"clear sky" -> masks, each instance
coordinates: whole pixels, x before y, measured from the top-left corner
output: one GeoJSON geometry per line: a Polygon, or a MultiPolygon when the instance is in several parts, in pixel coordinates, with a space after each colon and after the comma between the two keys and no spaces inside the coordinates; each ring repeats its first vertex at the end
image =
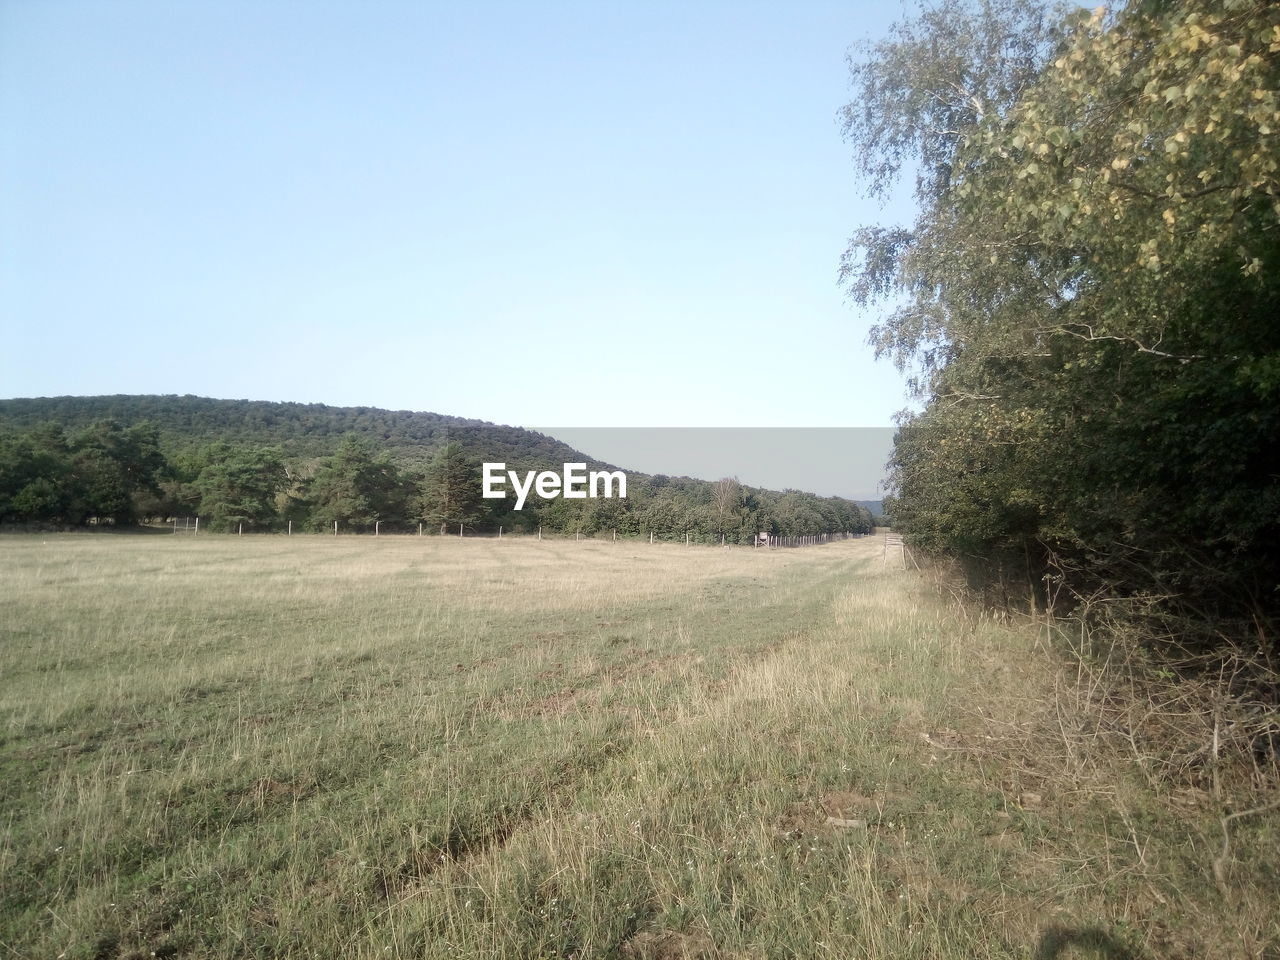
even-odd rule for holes
{"type": "Polygon", "coordinates": [[[636,426],[885,426],[905,401],[901,377],[864,345],[870,319],[846,304],[835,273],[848,237],[859,224],[907,219],[909,208],[864,200],[836,116],[849,94],[845,53],[856,39],[878,35],[903,11],[895,4],[817,0],[644,2],[393,2],[385,0],[0,1],[0,396],[169,393],[426,410],[519,425],[636,426]]]}

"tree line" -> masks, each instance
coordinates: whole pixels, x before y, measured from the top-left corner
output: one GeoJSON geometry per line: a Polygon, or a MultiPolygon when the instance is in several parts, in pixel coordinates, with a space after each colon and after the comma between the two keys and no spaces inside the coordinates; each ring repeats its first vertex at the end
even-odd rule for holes
{"type": "MultiPolygon", "coordinates": [[[[0,435],[0,522],[73,526],[102,523],[124,526],[199,515],[203,529],[222,531],[332,530],[335,523],[345,532],[416,530],[419,523],[431,532],[535,531],[633,536],[747,543],[760,531],[787,538],[837,532],[866,533],[873,528],[869,511],[850,500],[790,490],[779,492],[749,487],[729,477],[715,482],[629,473],[628,498],[532,501],[516,512],[513,499],[484,499],[481,494],[482,437],[439,442],[426,459],[401,465],[367,436],[346,434],[329,455],[293,459],[278,445],[236,444],[223,440],[187,445],[166,454],[159,427],[150,421],[128,425],[105,419],[72,431],[53,421],[0,435]]],[[[531,466],[550,466],[540,458],[531,466]]]]}
{"type": "Polygon", "coordinates": [[[126,426],[147,422],[155,427],[162,447],[169,452],[222,440],[236,447],[257,446],[278,448],[284,457],[301,461],[331,455],[346,436],[362,437],[403,465],[424,464],[441,444],[453,438],[464,446],[493,460],[566,462],[582,458],[566,444],[536,431],[428,412],[237,399],[222,399],[185,395],[104,395],[100,396],[0,399],[0,429],[22,432],[52,421],[72,433],[105,421],[116,421],[126,426]]]}
{"type": "Polygon", "coordinates": [[[946,1],[930,6],[851,59],[855,98],[844,111],[844,128],[872,193],[885,194],[902,176],[913,177],[919,213],[911,224],[868,226],[854,235],[842,266],[853,299],[886,308],[871,341],[910,372],[923,409],[901,423],[892,460],[892,520],[914,547],[964,561],[976,586],[1007,589],[1018,582],[1045,601],[1064,585],[1075,596],[1144,597],[1201,624],[1208,640],[1226,616],[1262,637],[1280,608],[1280,114],[1280,5],[1252,0],[1191,0],[1174,4],[1134,0],[1117,10],[1071,11],[1026,0],[946,1]]]}

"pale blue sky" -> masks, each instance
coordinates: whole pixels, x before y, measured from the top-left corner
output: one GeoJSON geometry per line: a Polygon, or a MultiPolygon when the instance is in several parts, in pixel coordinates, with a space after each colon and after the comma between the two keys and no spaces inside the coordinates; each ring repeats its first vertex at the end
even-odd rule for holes
{"type": "Polygon", "coordinates": [[[179,2],[0,0],[0,313],[5,329],[0,395],[174,393],[418,409],[521,425],[642,426],[884,426],[905,402],[900,376],[864,346],[869,319],[846,304],[835,275],[848,235],[862,223],[907,219],[905,203],[886,209],[864,199],[835,115],[849,95],[845,52],[856,39],[881,34],[900,6],[851,2],[404,3],[307,0],[179,2]]]}

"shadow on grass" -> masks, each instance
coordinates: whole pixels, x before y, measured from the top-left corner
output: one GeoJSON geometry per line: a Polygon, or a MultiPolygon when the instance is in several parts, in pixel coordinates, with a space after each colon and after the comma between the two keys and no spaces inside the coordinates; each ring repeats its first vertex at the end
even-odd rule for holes
{"type": "Polygon", "coordinates": [[[1096,957],[1102,960],[1144,960],[1144,954],[1121,942],[1099,927],[1090,927],[1074,929],[1053,927],[1042,934],[1033,960],[1055,960],[1070,950],[1070,956],[1081,956],[1096,957]]]}

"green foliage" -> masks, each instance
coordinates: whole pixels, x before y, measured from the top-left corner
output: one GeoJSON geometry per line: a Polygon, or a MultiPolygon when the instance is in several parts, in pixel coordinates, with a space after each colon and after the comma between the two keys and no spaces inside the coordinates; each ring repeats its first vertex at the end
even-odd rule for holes
{"type": "Polygon", "coordinates": [[[0,437],[0,519],[75,524],[83,524],[91,518],[128,525],[136,520],[135,499],[157,490],[157,478],[164,464],[154,426],[143,422],[126,428],[113,421],[98,421],[69,437],[58,424],[42,423],[25,434],[0,437]]]}
{"type": "Polygon", "coordinates": [[[1179,4],[1134,3],[1112,16],[1078,13],[1055,20],[1031,3],[1003,6],[1011,15],[992,19],[958,2],[922,16],[855,70],[861,96],[848,132],[857,146],[885,159],[871,172],[886,178],[908,154],[928,167],[920,182],[921,213],[910,230],[865,230],[856,235],[844,262],[850,291],[864,304],[893,296],[900,305],[872,332],[877,348],[913,369],[927,407],[900,430],[894,456],[895,522],[920,546],[1000,563],[1017,560],[1035,580],[1051,557],[1088,569],[1085,578],[1125,591],[1173,593],[1189,608],[1275,609],[1280,507],[1280,404],[1276,404],[1280,301],[1280,106],[1277,102],[1280,9],[1271,4],[1201,0],[1179,4]],[[993,66],[1004,48],[1028,53],[1003,72],[993,66]],[[914,142],[894,133],[915,125],[924,130],[914,142]]]}
{"type": "Polygon", "coordinates": [[[404,483],[398,472],[385,453],[378,456],[367,439],[350,436],[344,439],[337,453],[323,462],[309,485],[310,517],[312,525],[320,529],[329,529],[335,521],[345,526],[367,529],[379,520],[404,520],[406,512],[404,483]]]}
{"type": "Polygon", "coordinates": [[[432,414],[184,397],[90,397],[0,401],[0,521],[34,521],[79,524],[94,516],[116,518],[117,522],[196,515],[214,530],[268,530],[292,521],[295,528],[365,530],[384,520],[383,531],[411,528],[420,520],[433,531],[463,523],[470,532],[533,531],[668,538],[749,543],[759,530],[783,536],[870,531],[870,514],[850,501],[791,491],[784,494],[754,489],[728,479],[717,484],[688,478],[650,477],[631,471],[627,499],[531,500],[521,512],[513,511],[513,498],[486,500],[481,497],[481,462],[504,460],[512,471],[559,470],[565,462],[586,462],[591,470],[608,467],[554,439],[531,431],[432,414]],[[119,416],[126,427],[103,426],[91,418],[104,412],[119,416]]]}
{"type": "Polygon", "coordinates": [[[457,439],[469,452],[515,464],[533,460],[558,463],[582,457],[565,444],[533,431],[426,412],[394,411],[365,407],[332,407],[327,405],[220,399],[191,396],[110,396],[0,399],[0,424],[12,431],[27,431],[44,422],[55,422],[74,432],[104,418],[126,424],[149,422],[157,426],[162,450],[173,460],[184,450],[221,440],[236,446],[252,445],[277,447],[290,461],[307,461],[334,455],[348,436],[363,437],[400,467],[422,468],[447,439],[457,439]]]}
{"type": "Polygon", "coordinates": [[[441,527],[474,524],[486,514],[482,496],[480,463],[468,455],[459,443],[449,442],[439,449],[420,480],[417,514],[423,522],[435,527],[441,527]]]}
{"type": "Polygon", "coordinates": [[[242,524],[252,530],[270,529],[277,522],[276,496],[288,486],[289,481],[284,464],[277,450],[269,448],[234,448],[223,442],[206,447],[202,455],[204,465],[200,468],[192,486],[200,493],[200,514],[206,518],[210,529],[233,532],[242,524]]]}

